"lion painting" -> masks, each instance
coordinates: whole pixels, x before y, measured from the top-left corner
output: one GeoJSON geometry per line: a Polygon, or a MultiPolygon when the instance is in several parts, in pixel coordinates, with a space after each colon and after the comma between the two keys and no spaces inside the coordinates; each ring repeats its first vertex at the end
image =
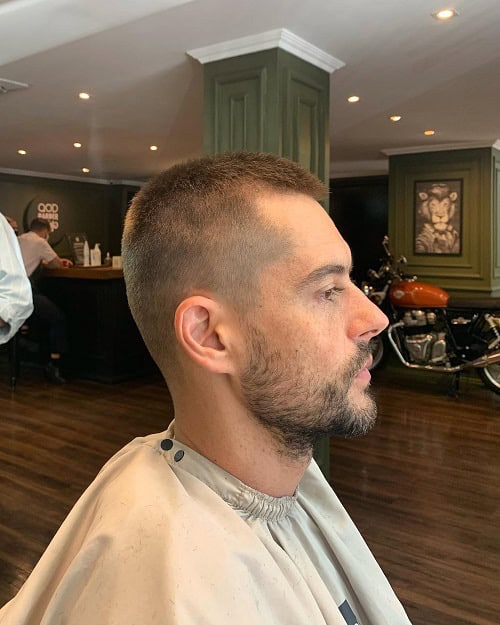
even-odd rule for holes
{"type": "Polygon", "coordinates": [[[422,190],[423,184],[417,182],[416,189],[416,201],[418,209],[416,226],[420,220],[420,229],[415,238],[415,254],[460,254],[460,234],[454,225],[459,225],[460,196],[458,190],[452,190],[452,186],[459,189],[460,181],[450,181],[447,182],[424,183],[430,185],[422,190]]]}

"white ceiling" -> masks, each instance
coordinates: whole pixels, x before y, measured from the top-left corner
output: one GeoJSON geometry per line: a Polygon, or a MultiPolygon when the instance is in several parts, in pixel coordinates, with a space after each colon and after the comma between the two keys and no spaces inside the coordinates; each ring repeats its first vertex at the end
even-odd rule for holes
{"type": "Polygon", "coordinates": [[[0,95],[0,171],[19,170],[83,177],[81,166],[89,166],[91,178],[111,180],[143,180],[178,160],[202,153],[202,66],[185,54],[189,50],[283,27],[347,64],[331,76],[331,153],[332,175],[360,175],[386,172],[387,162],[380,150],[447,144],[493,144],[500,136],[500,0],[411,0],[155,0],[0,0],[0,78],[28,83],[30,88],[0,95]],[[438,22],[430,14],[450,4],[460,15],[449,22],[438,22]],[[87,103],[78,99],[77,94],[84,89],[94,96],[87,103]],[[347,104],[346,97],[354,93],[362,98],[358,104],[347,104]],[[387,119],[395,112],[403,117],[396,125],[387,119]],[[423,137],[426,128],[436,129],[435,137],[423,137]],[[150,143],[160,146],[156,154],[148,150],[150,143]],[[78,151],[71,145],[78,140],[85,146],[78,151]],[[19,147],[28,150],[26,157],[16,154],[19,147]]]}

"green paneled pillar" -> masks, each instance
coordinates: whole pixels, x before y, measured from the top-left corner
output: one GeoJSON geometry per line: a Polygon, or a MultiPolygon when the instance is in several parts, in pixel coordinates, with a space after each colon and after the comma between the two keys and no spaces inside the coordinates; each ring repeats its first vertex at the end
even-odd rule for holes
{"type": "MultiPolygon", "coordinates": [[[[294,160],[316,175],[329,186],[329,112],[330,74],[345,64],[285,29],[279,29],[190,51],[187,53],[204,65],[204,148],[207,153],[244,150],[269,152],[294,160]]],[[[330,478],[329,441],[325,438],[315,447],[315,457],[326,478],[330,478]]],[[[327,200],[324,207],[328,210],[327,200]]]]}
{"type": "Polygon", "coordinates": [[[204,64],[204,148],[207,153],[244,150],[271,152],[298,162],[329,185],[329,110],[330,74],[345,64],[284,29],[280,29],[191,51],[187,54],[204,64]]]}

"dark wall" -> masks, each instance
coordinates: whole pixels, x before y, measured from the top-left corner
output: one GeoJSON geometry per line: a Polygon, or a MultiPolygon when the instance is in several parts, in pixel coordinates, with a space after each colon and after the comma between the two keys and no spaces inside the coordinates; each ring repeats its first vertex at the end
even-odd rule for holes
{"type": "Polygon", "coordinates": [[[18,221],[20,233],[24,232],[33,218],[38,217],[41,205],[46,217],[57,214],[55,221],[59,226],[51,233],[50,242],[61,256],[67,256],[70,252],[64,237],[67,232],[85,232],[91,245],[97,242],[101,243],[103,257],[108,250],[111,255],[119,255],[123,217],[131,194],[136,188],[118,184],[101,184],[61,180],[20,175],[0,174],[0,212],[13,217],[18,221]]]}
{"type": "Polygon", "coordinates": [[[365,279],[367,270],[379,266],[382,253],[381,241],[388,232],[388,176],[375,176],[359,178],[334,179],[330,180],[330,215],[341,233],[352,249],[354,268],[353,277],[358,283],[365,279]]]}

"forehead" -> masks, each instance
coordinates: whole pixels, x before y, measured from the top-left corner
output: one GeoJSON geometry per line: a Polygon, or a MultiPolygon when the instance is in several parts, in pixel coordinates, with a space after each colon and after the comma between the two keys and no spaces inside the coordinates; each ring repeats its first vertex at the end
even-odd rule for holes
{"type": "Polygon", "coordinates": [[[268,194],[260,196],[257,200],[257,206],[265,219],[271,223],[289,238],[291,244],[291,251],[284,260],[289,270],[299,273],[308,272],[323,264],[334,264],[344,265],[349,269],[351,262],[351,253],[349,247],[340,234],[330,217],[318,202],[308,196],[301,194],[268,194]]]}

